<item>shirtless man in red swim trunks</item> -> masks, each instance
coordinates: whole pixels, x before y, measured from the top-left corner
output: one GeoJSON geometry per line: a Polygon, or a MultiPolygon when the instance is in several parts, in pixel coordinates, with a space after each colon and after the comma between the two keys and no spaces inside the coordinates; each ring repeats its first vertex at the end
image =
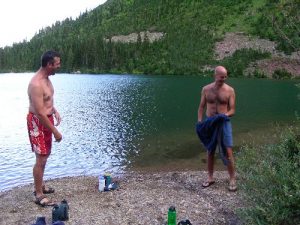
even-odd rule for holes
{"type": "Polygon", "coordinates": [[[28,86],[29,106],[29,112],[27,116],[27,122],[29,137],[32,149],[36,156],[36,161],[33,170],[35,193],[36,200],[35,203],[44,206],[50,206],[54,204],[43,194],[53,193],[54,189],[45,187],[43,179],[44,171],[47,160],[51,152],[52,140],[52,133],[56,141],[59,142],[62,140],[62,136],[55,126],[59,125],[61,121],[61,117],[53,105],[53,100],[54,90],[51,82],[48,76],[54,75],[56,71],[60,68],[60,54],[54,51],[47,51],[42,55],[40,68],[32,78],[28,86]],[[56,121],[56,123],[54,127],[54,117],[56,121]]]}

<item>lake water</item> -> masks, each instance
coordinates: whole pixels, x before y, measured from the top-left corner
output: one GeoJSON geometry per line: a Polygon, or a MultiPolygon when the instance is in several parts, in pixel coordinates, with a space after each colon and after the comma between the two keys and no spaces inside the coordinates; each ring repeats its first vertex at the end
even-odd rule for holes
{"type": "MultiPolygon", "coordinates": [[[[48,161],[45,173],[45,179],[69,176],[90,175],[98,175],[107,170],[115,176],[123,173],[127,170],[147,170],[202,169],[206,167],[205,160],[205,152],[195,133],[195,124],[197,120],[197,111],[199,103],[201,87],[213,79],[188,76],[146,76],[124,75],[79,75],[57,74],[51,78],[55,89],[55,105],[62,117],[62,122],[59,128],[63,135],[62,143],[53,143],[52,153],[48,161]]],[[[285,81],[245,79],[228,79],[229,84],[235,87],[237,97],[236,102],[236,115],[232,118],[235,148],[238,149],[242,144],[251,142],[264,144],[270,140],[275,124],[289,124],[295,120],[295,113],[300,111],[299,89],[294,81],[285,81]]],[[[35,159],[29,144],[26,123],[26,115],[28,111],[27,84],[34,73],[12,74],[0,74],[0,106],[0,191],[7,190],[17,186],[32,183],[32,169],[35,159]]],[[[224,168],[219,161],[219,167],[224,168]]]]}

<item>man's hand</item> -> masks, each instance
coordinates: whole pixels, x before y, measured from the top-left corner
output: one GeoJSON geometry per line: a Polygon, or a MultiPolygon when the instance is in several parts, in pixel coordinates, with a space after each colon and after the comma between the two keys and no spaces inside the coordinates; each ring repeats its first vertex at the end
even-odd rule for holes
{"type": "Polygon", "coordinates": [[[59,115],[58,111],[55,110],[54,116],[56,121],[55,127],[56,126],[58,126],[60,124],[61,120],[60,113],[59,115]]]}
{"type": "Polygon", "coordinates": [[[53,133],[54,135],[55,140],[56,142],[60,142],[62,140],[62,136],[60,132],[56,131],[58,132],[53,133]]]}

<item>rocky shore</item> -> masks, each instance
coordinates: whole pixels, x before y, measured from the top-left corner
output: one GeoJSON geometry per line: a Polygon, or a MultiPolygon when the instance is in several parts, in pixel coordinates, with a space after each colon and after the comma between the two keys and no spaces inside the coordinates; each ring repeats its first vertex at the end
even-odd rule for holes
{"type": "MultiPolygon", "coordinates": [[[[106,192],[99,192],[97,188],[98,181],[96,177],[70,177],[59,179],[47,180],[46,185],[53,187],[57,191],[53,194],[49,194],[49,198],[58,202],[64,199],[68,201],[70,208],[69,213],[71,218],[64,224],[69,225],[98,225],[96,224],[123,225],[137,224],[144,225],[166,225],[168,208],[173,205],[177,208],[177,222],[184,219],[189,219],[193,225],[205,225],[228,224],[232,225],[243,224],[234,211],[242,206],[242,200],[238,192],[230,192],[227,190],[228,182],[228,175],[226,171],[217,171],[215,174],[216,183],[204,190],[201,186],[202,182],[206,180],[206,172],[200,171],[176,171],[174,172],[143,173],[132,172],[118,178],[113,177],[113,182],[117,182],[120,186],[117,190],[106,192]]],[[[45,216],[47,224],[51,224],[52,212],[52,207],[48,207],[42,208],[34,203],[33,189],[33,185],[31,184],[0,193],[0,198],[1,202],[0,209],[0,225],[29,225],[34,223],[37,216],[45,216]]]]}

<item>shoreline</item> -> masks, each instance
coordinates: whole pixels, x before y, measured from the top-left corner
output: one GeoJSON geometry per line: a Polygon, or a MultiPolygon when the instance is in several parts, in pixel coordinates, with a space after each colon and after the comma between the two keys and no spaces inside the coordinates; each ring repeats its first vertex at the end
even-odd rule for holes
{"type": "MultiPolygon", "coordinates": [[[[119,177],[112,177],[113,182],[118,183],[119,187],[117,190],[106,192],[99,192],[97,188],[98,182],[98,178],[94,176],[69,177],[52,179],[46,181],[46,185],[55,188],[55,193],[47,196],[59,203],[61,200],[66,199],[70,207],[69,213],[70,217],[69,221],[64,222],[66,225],[77,224],[87,225],[108,224],[112,225],[135,224],[147,225],[152,224],[162,225],[166,224],[168,208],[172,205],[176,206],[177,214],[177,222],[184,219],[189,219],[193,225],[201,224],[243,224],[234,211],[234,209],[241,207],[242,200],[238,192],[229,192],[227,188],[228,175],[227,171],[215,171],[215,177],[216,183],[210,187],[205,189],[201,187],[202,182],[205,181],[207,174],[203,171],[174,171],[170,172],[130,172],[123,176],[119,177]]],[[[8,191],[0,192],[0,198],[2,203],[0,207],[0,224],[6,225],[10,224],[27,225],[33,224],[38,216],[45,216],[47,224],[51,224],[52,214],[52,207],[48,207],[42,208],[34,203],[33,188],[33,184],[23,186],[14,188],[8,191]]]]}

